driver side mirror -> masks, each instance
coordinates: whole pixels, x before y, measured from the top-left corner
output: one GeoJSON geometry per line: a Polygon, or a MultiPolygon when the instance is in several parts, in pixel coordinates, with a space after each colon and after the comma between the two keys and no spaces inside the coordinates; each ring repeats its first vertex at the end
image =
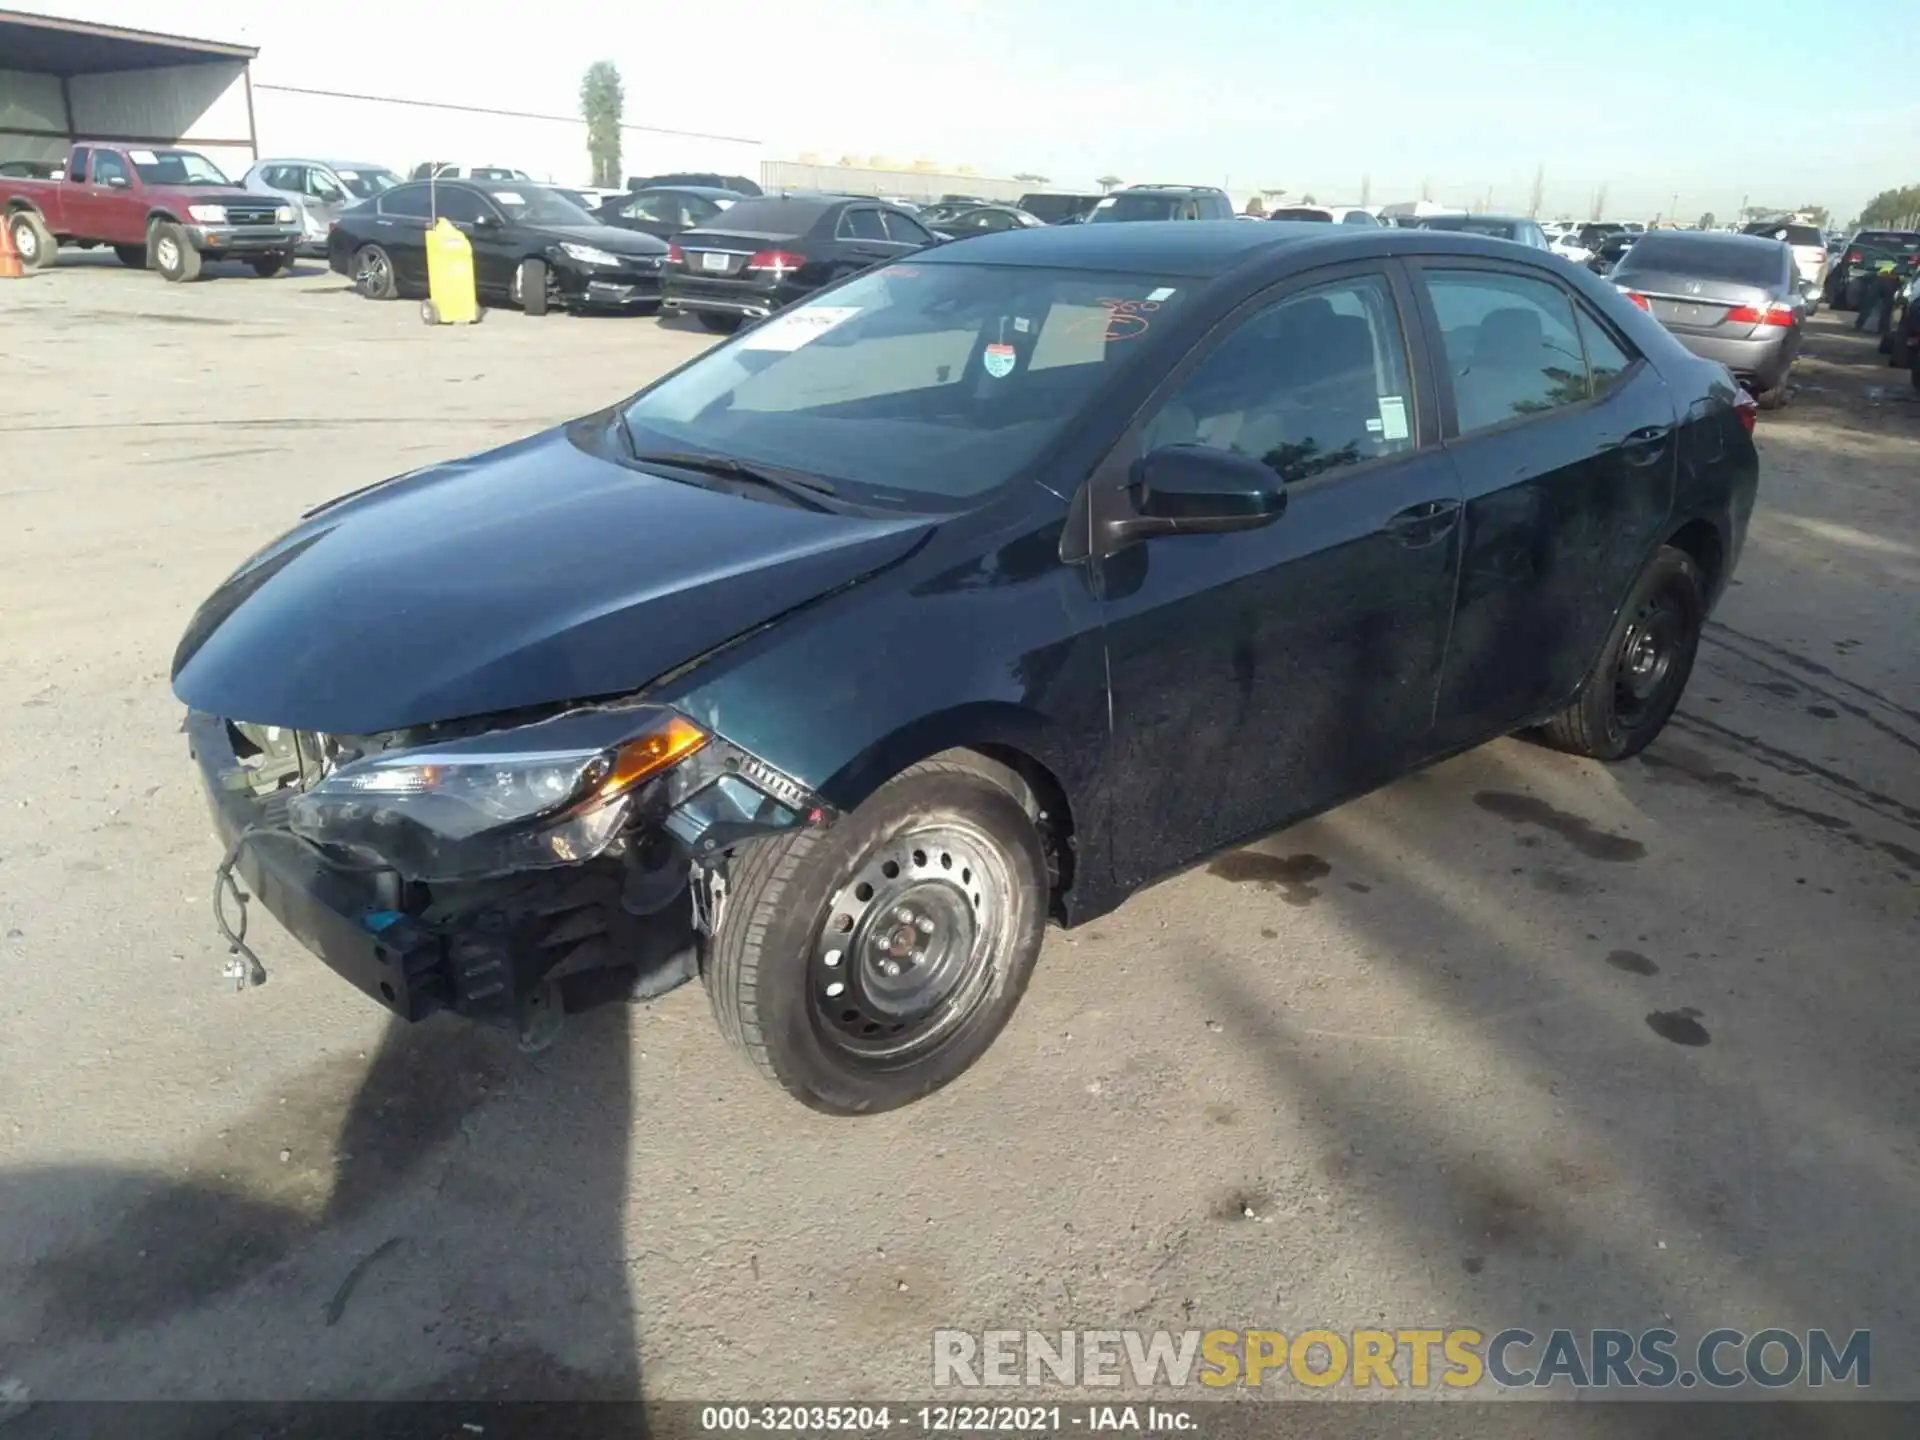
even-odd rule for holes
{"type": "Polygon", "coordinates": [[[490,213],[480,213],[472,222],[473,228],[479,231],[494,231],[503,228],[503,223],[498,216],[490,213]]]}
{"type": "Polygon", "coordinates": [[[1103,527],[1111,547],[1163,535],[1221,533],[1259,528],[1278,520],[1287,506],[1285,484],[1266,463],[1246,455],[1197,444],[1178,444],[1158,448],[1134,462],[1127,493],[1133,511],[1107,520],[1103,527]]]}
{"type": "Polygon", "coordinates": [[[124,175],[111,175],[104,181],[109,188],[125,189],[129,187],[129,181],[124,175]]]}

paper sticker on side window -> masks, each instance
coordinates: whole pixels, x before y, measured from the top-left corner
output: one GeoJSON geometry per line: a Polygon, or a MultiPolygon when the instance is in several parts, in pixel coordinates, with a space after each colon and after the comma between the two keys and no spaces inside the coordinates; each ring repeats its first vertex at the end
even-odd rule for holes
{"type": "Polygon", "coordinates": [[[776,316],[743,335],[737,343],[741,349],[790,352],[800,348],[860,313],[862,307],[813,305],[776,316]]]}
{"type": "Polygon", "coordinates": [[[504,205],[515,206],[522,206],[526,203],[521,193],[510,191],[496,191],[491,193],[494,199],[504,205]]]}
{"type": "Polygon", "coordinates": [[[1404,398],[1397,396],[1386,396],[1380,398],[1379,405],[1383,438],[1391,440],[1405,439],[1410,435],[1404,398]]]}

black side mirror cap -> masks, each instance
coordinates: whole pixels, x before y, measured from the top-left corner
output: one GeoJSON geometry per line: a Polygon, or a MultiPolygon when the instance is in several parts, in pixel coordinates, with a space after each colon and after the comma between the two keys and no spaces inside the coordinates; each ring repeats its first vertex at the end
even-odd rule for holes
{"type": "Polygon", "coordinates": [[[1224,533],[1264,527],[1280,518],[1287,505],[1286,489],[1280,477],[1262,461],[1239,453],[1191,443],[1158,448],[1134,462],[1127,492],[1131,513],[1115,515],[1101,525],[1108,550],[1139,540],[1168,535],[1224,533]]]}

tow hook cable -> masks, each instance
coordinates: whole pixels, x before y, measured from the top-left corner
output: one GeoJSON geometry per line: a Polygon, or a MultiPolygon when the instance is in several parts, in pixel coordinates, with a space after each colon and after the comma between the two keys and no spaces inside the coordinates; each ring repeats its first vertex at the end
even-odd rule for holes
{"type": "Polygon", "coordinates": [[[255,826],[248,826],[235,837],[216,871],[212,900],[216,925],[229,946],[229,957],[223,968],[222,978],[231,983],[235,991],[263,985],[268,978],[266,969],[246,942],[249,898],[232,873],[243,845],[253,836],[255,826]],[[233,897],[238,917],[237,930],[227,922],[224,900],[229,893],[233,897]]]}

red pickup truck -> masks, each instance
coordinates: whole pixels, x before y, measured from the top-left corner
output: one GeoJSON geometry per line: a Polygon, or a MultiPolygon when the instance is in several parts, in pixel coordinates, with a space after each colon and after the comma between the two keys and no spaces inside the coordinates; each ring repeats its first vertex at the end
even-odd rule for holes
{"type": "Polygon", "coordinates": [[[129,267],[157,269],[169,282],[197,279],[204,260],[240,259],[264,277],[288,267],[302,234],[298,215],[282,198],[247,191],[231,182],[211,161],[194,151],[80,141],[73,145],[62,179],[0,178],[0,210],[24,269],[51,266],[60,244],[109,245],[129,267]]]}

